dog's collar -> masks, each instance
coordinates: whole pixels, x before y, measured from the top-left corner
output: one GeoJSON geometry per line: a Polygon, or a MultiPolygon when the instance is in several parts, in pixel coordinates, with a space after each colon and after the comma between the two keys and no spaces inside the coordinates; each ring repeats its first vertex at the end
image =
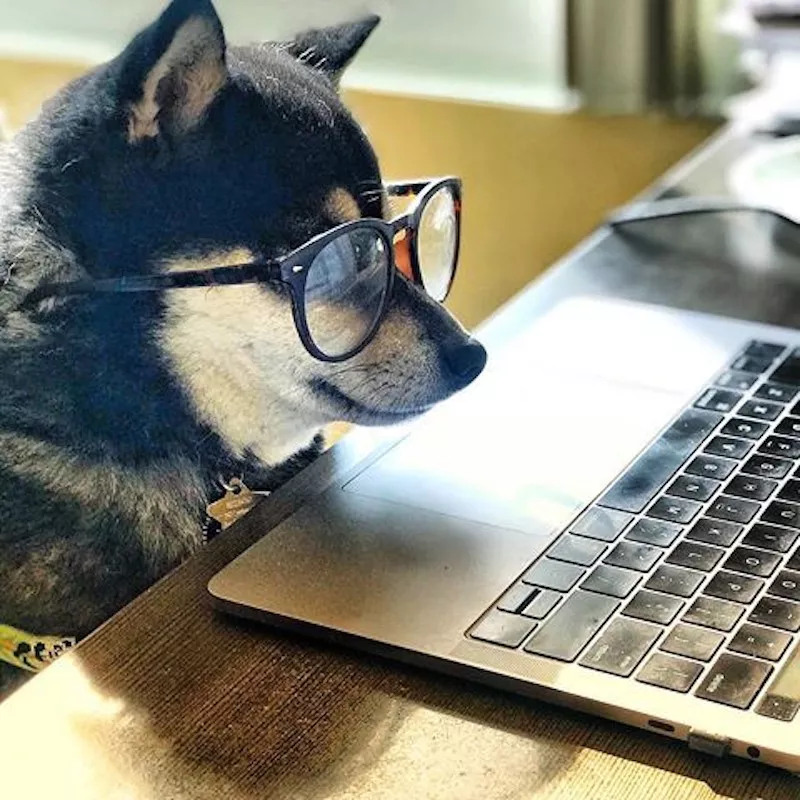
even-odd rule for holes
{"type": "Polygon", "coordinates": [[[242,478],[237,477],[229,480],[220,479],[219,483],[221,488],[216,499],[209,503],[206,508],[206,518],[203,528],[203,539],[206,543],[235,522],[251,510],[261,497],[269,495],[270,491],[257,491],[249,489],[245,484],[242,478]]]}
{"type": "MultiPolygon", "coordinates": [[[[0,624],[0,660],[18,668],[31,672],[39,672],[77,643],[77,639],[71,636],[37,635],[9,625],[0,624]]],[[[269,491],[251,491],[239,477],[229,480],[220,480],[221,489],[218,498],[209,504],[206,510],[207,516],[203,534],[206,542],[231,525],[249,511],[262,496],[268,495],[269,491]]]]}
{"type": "Polygon", "coordinates": [[[14,627],[0,624],[0,660],[27,671],[32,672],[39,672],[61,655],[76,644],[77,640],[73,637],[66,636],[36,635],[14,627]]]}

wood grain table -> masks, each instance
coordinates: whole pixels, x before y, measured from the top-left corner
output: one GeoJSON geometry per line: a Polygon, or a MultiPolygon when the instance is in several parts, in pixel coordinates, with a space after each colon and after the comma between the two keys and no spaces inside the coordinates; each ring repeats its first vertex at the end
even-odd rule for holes
{"type": "MultiPolygon", "coordinates": [[[[43,796],[84,800],[284,799],[313,800],[571,800],[800,799],[800,778],[734,759],[718,760],[689,751],[684,744],[547,705],[227,618],[213,611],[205,587],[212,575],[341,471],[357,451],[357,436],[349,437],[197,555],[125,609],[80,646],[0,705],[0,799],[43,796]]],[[[561,299],[581,293],[615,296],[795,326],[800,325],[800,236],[795,250],[791,232],[768,230],[774,246],[765,267],[750,253],[743,259],[733,222],[706,218],[656,223],[632,236],[599,232],[489,321],[480,335],[492,351],[525,329],[561,299]]],[[[753,140],[730,130],[664,182],[668,193],[719,191],[725,165],[753,140]]]]}

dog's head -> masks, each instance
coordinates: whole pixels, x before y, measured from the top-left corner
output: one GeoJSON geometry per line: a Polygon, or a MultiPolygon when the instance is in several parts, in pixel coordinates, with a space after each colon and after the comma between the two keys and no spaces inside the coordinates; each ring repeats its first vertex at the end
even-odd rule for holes
{"type": "MultiPolygon", "coordinates": [[[[74,254],[84,277],[98,278],[210,267],[267,259],[289,252],[312,237],[350,219],[388,214],[378,161],[365,135],[337,95],[340,75],[378,22],[375,18],[302,34],[292,42],[228,48],[218,16],[209,0],[174,0],[160,18],[135,38],[119,57],[76,81],[50,103],[21,139],[36,142],[39,196],[35,205],[59,240],[74,254]]],[[[371,343],[358,356],[337,365],[319,361],[306,352],[295,329],[289,296],[278,287],[267,284],[169,290],[151,299],[158,311],[157,340],[201,417],[219,430],[235,451],[250,450],[275,462],[322,425],[338,419],[361,424],[386,424],[416,415],[470,383],[482,370],[486,353],[444,309],[398,273],[385,320],[371,343]],[[258,443],[261,436],[282,441],[281,447],[258,443]]]]}

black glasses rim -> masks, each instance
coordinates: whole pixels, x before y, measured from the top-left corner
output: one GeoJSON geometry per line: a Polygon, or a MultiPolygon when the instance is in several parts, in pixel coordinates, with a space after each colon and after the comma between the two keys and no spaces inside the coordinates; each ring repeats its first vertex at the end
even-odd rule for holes
{"type": "Polygon", "coordinates": [[[419,259],[419,233],[421,225],[423,212],[433,198],[444,188],[451,189],[455,205],[456,233],[454,252],[447,285],[442,297],[432,297],[438,302],[442,303],[446,301],[451,291],[455,279],[459,261],[461,242],[461,218],[462,184],[458,178],[442,178],[431,183],[426,188],[415,200],[415,205],[413,209],[413,224],[408,226],[408,234],[411,238],[409,248],[412,271],[415,281],[429,293],[425,284],[423,273],[419,259]]]}
{"type": "Polygon", "coordinates": [[[418,255],[418,232],[423,213],[430,200],[444,188],[452,189],[456,208],[456,243],[447,288],[443,296],[434,300],[442,303],[448,296],[454,280],[458,262],[460,246],[460,212],[462,184],[458,177],[447,176],[426,181],[412,182],[394,182],[387,188],[414,193],[417,187],[423,186],[407,211],[387,221],[376,218],[363,218],[345,222],[313,238],[281,259],[281,281],[289,286],[294,320],[299,335],[306,350],[316,359],[333,363],[349,360],[366,348],[378,332],[389,302],[397,267],[394,251],[394,236],[404,230],[409,240],[409,251],[413,280],[426,290],[418,255]],[[381,236],[387,249],[386,269],[387,277],[384,285],[382,301],[369,330],[361,341],[345,353],[334,356],[325,353],[314,340],[308,321],[305,293],[307,277],[316,257],[333,241],[357,229],[371,228],[381,236]]]}
{"type": "Polygon", "coordinates": [[[451,175],[435,178],[427,178],[411,181],[391,181],[384,184],[387,194],[397,196],[416,195],[406,212],[387,220],[369,217],[346,221],[316,236],[279,258],[197,270],[103,279],[92,279],[42,285],[29,294],[20,305],[21,310],[29,309],[47,297],[93,294],[152,292],[183,288],[212,288],[218,286],[277,282],[288,286],[295,325],[305,349],[318,360],[333,362],[343,361],[353,357],[363,350],[374,338],[385,315],[397,269],[394,251],[394,238],[398,232],[405,231],[409,240],[409,250],[413,281],[425,289],[418,258],[417,235],[422,213],[430,199],[444,187],[451,187],[456,203],[456,246],[447,290],[442,298],[433,298],[438,302],[444,302],[454,281],[460,252],[462,180],[458,177],[451,175]],[[369,333],[358,346],[341,356],[328,356],[313,342],[307,322],[304,293],[307,269],[302,262],[308,261],[308,268],[313,260],[332,240],[359,228],[371,228],[378,231],[388,248],[387,277],[382,304],[369,333]]]}
{"type": "Polygon", "coordinates": [[[307,280],[315,259],[338,236],[331,237],[320,247],[302,270],[296,271],[293,266],[285,282],[289,289],[293,316],[296,329],[304,347],[311,355],[319,360],[331,363],[338,363],[352,358],[364,349],[374,338],[378,331],[388,306],[395,276],[394,260],[392,250],[392,240],[391,227],[388,223],[383,224],[381,220],[357,220],[356,222],[376,222],[380,225],[368,225],[348,226],[344,232],[346,234],[357,228],[369,228],[375,231],[384,243],[386,256],[385,261],[385,276],[381,300],[370,327],[358,344],[342,354],[331,355],[322,350],[315,341],[309,325],[305,291],[307,280]]]}

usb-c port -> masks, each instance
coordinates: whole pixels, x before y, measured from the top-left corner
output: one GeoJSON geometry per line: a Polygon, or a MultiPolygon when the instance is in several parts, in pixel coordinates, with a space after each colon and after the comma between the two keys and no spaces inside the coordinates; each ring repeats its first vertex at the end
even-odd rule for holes
{"type": "Polygon", "coordinates": [[[648,721],[648,725],[655,729],[665,732],[671,733],[675,733],[675,728],[673,725],[660,721],[652,719],[648,721]]]}

